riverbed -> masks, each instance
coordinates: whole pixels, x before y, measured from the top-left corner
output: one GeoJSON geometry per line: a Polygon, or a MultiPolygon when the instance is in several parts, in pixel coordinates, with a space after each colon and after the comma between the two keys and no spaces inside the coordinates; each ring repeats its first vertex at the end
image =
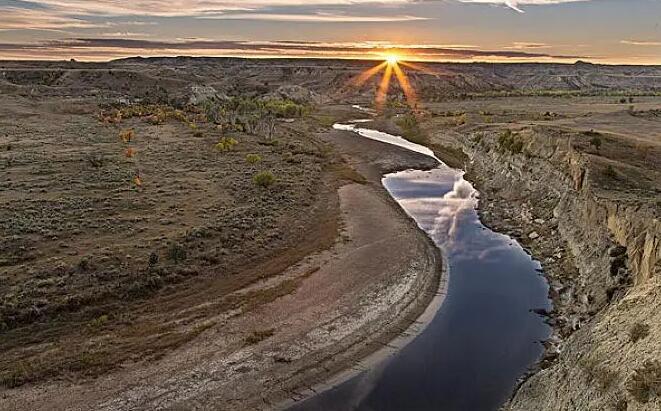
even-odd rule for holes
{"type": "MultiPolygon", "coordinates": [[[[356,376],[293,407],[294,410],[496,410],[509,398],[518,381],[543,353],[542,341],[550,335],[551,329],[533,309],[550,309],[547,284],[541,273],[541,265],[531,258],[514,239],[492,231],[482,224],[477,213],[479,194],[459,170],[452,169],[439,161],[438,167],[428,171],[409,170],[384,176],[382,183],[394,199],[443,252],[449,264],[447,295],[427,326],[410,343],[390,357],[356,376]]],[[[355,122],[351,124],[336,124],[333,128],[357,133],[357,138],[367,138],[400,147],[436,158],[431,150],[396,136],[363,127],[366,122],[355,122]]]]}

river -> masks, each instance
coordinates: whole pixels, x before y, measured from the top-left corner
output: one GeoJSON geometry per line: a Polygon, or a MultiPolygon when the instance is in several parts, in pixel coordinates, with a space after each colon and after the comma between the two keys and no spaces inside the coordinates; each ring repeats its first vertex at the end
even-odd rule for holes
{"type": "MultiPolygon", "coordinates": [[[[373,367],[342,383],[290,408],[295,411],[312,410],[460,410],[465,411],[496,410],[509,398],[518,380],[543,354],[542,341],[548,338],[551,331],[540,316],[531,311],[538,308],[551,309],[547,284],[541,273],[541,265],[531,258],[514,239],[490,230],[480,222],[477,210],[479,195],[471,183],[463,179],[463,172],[451,168],[439,161],[438,167],[429,171],[411,170],[385,175],[382,184],[399,204],[432,239],[441,250],[449,263],[447,294],[441,306],[423,331],[397,353],[373,367]]],[[[351,124],[336,124],[333,128],[353,132],[359,136],[395,145],[436,158],[431,150],[396,136],[362,127],[366,122],[355,122],[351,124]]]]}

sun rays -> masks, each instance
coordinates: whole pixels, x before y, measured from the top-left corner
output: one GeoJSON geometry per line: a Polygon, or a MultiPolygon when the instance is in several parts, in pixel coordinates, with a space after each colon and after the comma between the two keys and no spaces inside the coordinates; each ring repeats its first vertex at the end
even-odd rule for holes
{"type": "Polygon", "coordinates": [[[389,54],[387,55],[386,56],[386,62],[387,64],[392,66],[397,65],[400,60],[400,57],[396,54],[389,54]]]}
{"type": "Polygon", "coordinates": [[[383,108],[387,99],[387,95],[389,90],[391,78],[392,78],[393,69],[394,65],[387,63],[386,66],[385,71],[378,89],[376,97],[376,106],[379,110],[383,108]]]}
{"type": "Polygon", "coordinates": [[[387,53],[383,56],[385,60],[376,66],[363,72],[350,82],[350,86],[357,88],[362,87],[366,82],[379,73],[383,72],[383,74],[376,93],[375,102],[376,108],[379,112],[384,109],[387,100],[393,74],[395,76],[405,96],[408,105],[413,109],[417,109],[417,95],[408,77],[401,66],[404,66],[412,70],[424,71],[424,68],[416,64],[405,62],[400,54],[392,53],[387,53]]]}

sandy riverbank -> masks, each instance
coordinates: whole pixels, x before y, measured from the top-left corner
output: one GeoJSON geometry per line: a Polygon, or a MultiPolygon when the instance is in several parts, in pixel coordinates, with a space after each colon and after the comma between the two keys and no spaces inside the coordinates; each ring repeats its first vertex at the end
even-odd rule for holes
{"type": "Polygon", "coordinates": [[[128,365],[118,372],[84,383],[58,382],[4,391],[3,408],[39,410],[66,409],[175,409],[180,408],[267,409],[290,399],[300,399],[306,389],[348,369],[359,367],[358,362],[394,338],[423,312],[437,291],[442,267],[440,252],[395,203],[379,184],[383,172],[412,167],[434,166],[427,158],[374,142],[361,141],[349,133],[329,132],[320,137],[335,146],[367,179],[367,183],[346,185],[338,190],[342,226],[340,236],[332,248],[309,256],[280,275],[238,291],[237,295],[255,292],[291,290],[286,295],[258,307],[248,315],[237,312],[221,312],[196,339],[150,364],[128,365]],[[256,330],[251,338],[245,339],[245,329],[256,330]]]}

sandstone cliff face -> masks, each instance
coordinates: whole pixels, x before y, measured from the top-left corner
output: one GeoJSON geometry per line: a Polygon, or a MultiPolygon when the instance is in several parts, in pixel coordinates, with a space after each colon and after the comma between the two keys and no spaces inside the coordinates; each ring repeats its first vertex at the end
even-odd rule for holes
{"type": "Polygon", "coordinates": [[[530,377],[520,388],[508,406],[511,410],[585,410],[590,409],[661,410],[661,230],[658,191],[643,182],[625,182],[625,176],[659,172],[634,162],[621,164],[627,175],[604,178],[604,174],[613,174],[614,159],[591,154],[580,142],[580,136],[550,128],[536,127],[524,129],[505,139],[494,131],[476,132],[461,142],[471,161],[468,171],[475,176],[483,196],[484,222],[514,235],[542,262],[549,281],[555,308],[549,321],[557,331],[547,344],[548,353],[541,370],[530,377]]]}

